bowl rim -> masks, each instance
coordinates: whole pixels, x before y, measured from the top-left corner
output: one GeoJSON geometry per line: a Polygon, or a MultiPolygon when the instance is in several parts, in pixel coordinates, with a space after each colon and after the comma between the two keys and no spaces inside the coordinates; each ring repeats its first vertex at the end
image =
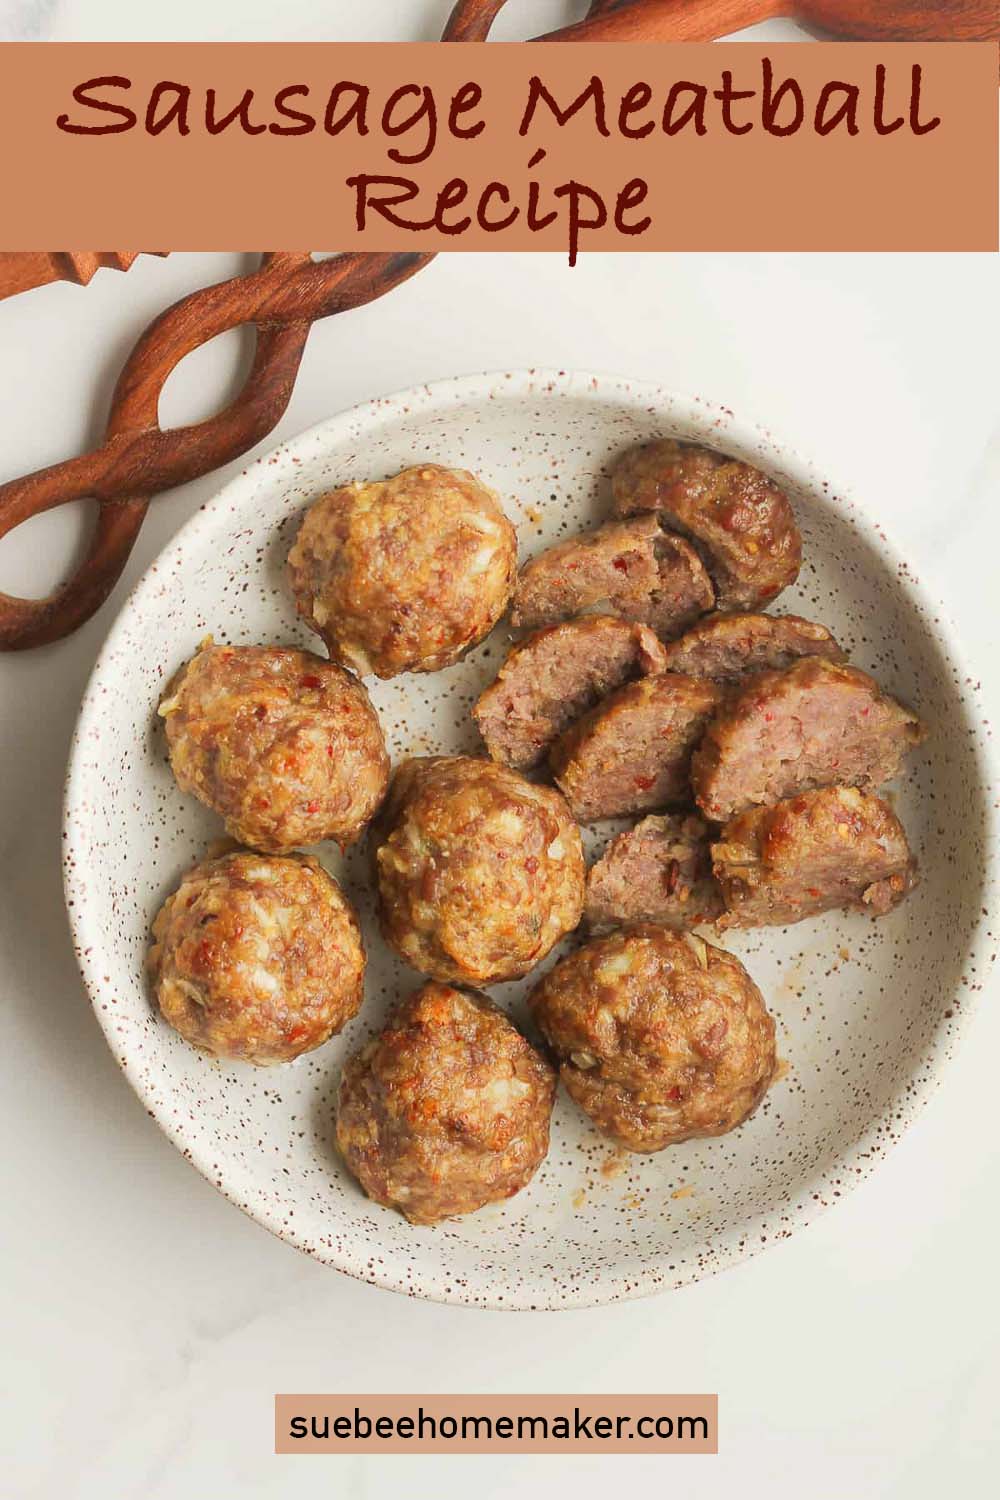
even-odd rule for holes
{"type": "MultiPolygon", "coordinates": [[[[430,416],[439,408],[511,395],[629,404],[663,411],[664,424],[679,427],[684,438],[713,445],[779,472],[817,499],[846,511],[859,534],[894,572],[897,585],[922,611],[926,624],[956,672],[956,687],[972,736],[982,786],[994,787],[1000,762],[976,710],[975,679],[964,669],[965,655],[950,616],[934,591],[915,578],[902,552],[845,487],[835,487],[813,460],[760,424],[737,417],[729,406],[667,389],[651,379],[541,367],[450,376],[365,400],[286,438],[258,456],[231,478],[173,534],[126,596],[109,629],[87,681],[72,738],[64,786],[62,821],[64,894],[78,967],[97,1019],[119,1067],[152,1118],[181,1153],[227,1199],[281,1240],[360,1281],[435,1302],[501,1310],[544,1311],[598,1306],[652,1295],[708,1277],[743,1261],[807,1225],[867,1178],[923,1110],[977,1010],[982,984],[964,986],[963,1002],[947,1028],[939,1023],[927,1045],[919,1078],[903,1082],[887,1106],[835,1161],[840,1183],[839,1198],[810,1192],[831,1170],[819,1165],[793,1192],[776,1231],[767,1215],[757,1212],[713,1238],[713,1257],[707,1266],[694,1253],[671,1263],[668,1249],[633,1271],[561,1283],[558,1299],[544,1278],[456,1284],[456,1277],[440,1267],[421,1267],[419,1280],[371,1257],[369,1252],[333,1244],[317,1245],[282,1218],[263,1193],[256,1202],[220,1178],[206,1147],[183,1139],[159,1109],[136,1058],[121,1052],[108,1014],[99,1002],[102,965],[100,933],[83,880],[79,843],[87,815],[81,815],[88,772],[83,751],[91,725],[100,714],[100,685],[131,616],[158,581],[166,557],[214,528],[221,508],[241,509],[262,468],[270,468],[272,483],[292,468],[293,455],[309,444],[337,442],[354,426],[356,437],[407,407],[430,416]],[[892,1133],[882,1128],[891,1115],[892,1133]]],[[[983,888],[988,894],[963,963],[965,972],[990,948],[987,931],[1000,871],[1000,809],[989,794],[984,800],[983,888]]]]}

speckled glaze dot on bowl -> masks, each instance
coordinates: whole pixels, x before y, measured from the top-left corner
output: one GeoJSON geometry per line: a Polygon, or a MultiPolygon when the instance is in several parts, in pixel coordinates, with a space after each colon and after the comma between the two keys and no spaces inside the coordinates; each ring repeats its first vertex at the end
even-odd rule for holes
{"type": "MultiPolygon", "coordinates": [[[[705,1276],[791,1234],[872,1170],[918,1110],[942,1071],[993,957],[987,913],[994,909],[996,866],[988,730],[943,618],[874,521],[768,433],[740,423],[728,409],[626,379],[533,371],[448,381],[369,403],[323,424],[255,462],[179,533],[135,589],[110,632],[85,695],[71,754],[65,805],[66,894],[79,961],[98,1019],[129,1081],[178,1149],[236,1204],[288,1242],[353,1276],[412,1295],[495,1308],[541,1309],[597,1304],[651,1293],[705,1276]],[[183,870],[221,830],[213,817],[174,786],[154,712],[162,684],[208,632],[220,641],[317,644],[297,622],[282,571],[301,509],[323,489],[431,460],[472,469],[498,490],[519,530],[522,560],[605,513],[609,462],[630,443],[661,434],[701,441],[759,465],[790,488],[805,538],[805,563],[798,585],[777,604],[827,623],[857,662],[920,711],[933,734],[893,795],[923,866],[920,889],[889,918],[837,917],[726,939],[747,964],[776,1014],[784,1074],[753,1121],[731,1136],[642,1157],[626,1157],[592,1132],[563,1093],[556,1106],[551,1153],[530,1187],[510,1202],[434,1229],[417,1229],[364,1198],[334,1153],[332,1115],[341,1060],[378,1027],[392,997],[420,982],[385,950],[373,921],[364,847],[344,859],[325,845],[318,852],[358,904],[370,953],[366,1006],[342,1036],[287,1068],[224,1066],[190,1050],[155,1014],[143,972],[150,920],[183,870]]],[[[478,749],[468,707],[501,661],[508,638],[504,624],[463,662],[441,673],[369,682],[393,755],[478,749]]],[[[493,995],[520,1018],[529,981],[494,988],[493,995]]]]}

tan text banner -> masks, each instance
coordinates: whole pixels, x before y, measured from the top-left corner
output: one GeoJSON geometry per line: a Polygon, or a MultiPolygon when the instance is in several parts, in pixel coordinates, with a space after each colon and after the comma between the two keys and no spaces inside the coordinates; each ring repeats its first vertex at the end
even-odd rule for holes
{"type": "Polygon", "coordinates": [[[16,44],[0,45],[0,98],[4,188],[0,210],[0,249],[112,246],[182,249],[338,249],[663,250],[970,250],[997,246],[997,49],[992,44],[860,45],[776,45],[16,44]]]}
{"type": "Polygon", "coordinates": [[[275,1396],[275,1452],[280,1454],[365,1452],[446,1453],[496,1452],[717,1454],[718,1450],[718,1399],[716,1395],[597,1395],[575,1396],[529,1395],[476,1396],[464,1395],[280,1395],[275,1396]]]}

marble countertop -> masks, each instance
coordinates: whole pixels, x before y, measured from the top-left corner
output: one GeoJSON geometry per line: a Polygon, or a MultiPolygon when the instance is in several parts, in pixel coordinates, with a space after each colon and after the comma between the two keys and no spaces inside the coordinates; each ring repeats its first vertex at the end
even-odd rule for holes
{"type": "MultiPolygon", "coordinates": [[[[0,983],[6,1013],[2,1112],[5,1304],[0,1445],[11,1451],[1,1488],[21,1500],[227,1500],[235,1496],[455,1497],[550,1493],[554,1478],[588,1500],[621,1483],[617,1458],[355,1458],[300,1463],[270,1454],[274,1391],[719,1391],[721,1454],[716,1460],[628,1458],[627,1477],[643,1494],[675,1483],[689,1497],[877,1495],[887,1500],[986,1493],[997,1462],[996,1247],[999,1228],[992,1121],[1000,1027],[995,985],[933,1102],[876,1176],[808,1231],[718,1278],[648,1302],[556,1315],[491,1314],[414,1302],[354,1283],[292,1251],[241,1215],[182,1161],[132,1095],[109,1054],[77,978],[61,903],[58,798],[78,698],[115,608],[113,602],[67,643],[0,659],[0,983]]],[[[316,327],[281,437],[374,393],[469,370],[545,364],[629,373],[722,401],[802,449],[873,509],[949,607],[992,716],[1000,706],[995,560],[1000,540],[1000,436],[995,359],[1000,303],[996,256],[655,256],[588,256],[571,272],[559,256],[446,256],[388,301],[316,327]]],[[[87,291],[59,285],[0,305],[3,478],[75,452],[98,435],[114,372],[137,333],[170,300],[241,265],[240,256],[179,254],[99,276],[87,291]]],[[[217,5],[211,13],[184,0],[145,12],[120,0],[0,0],[0,38],[431,36],[449,7],[434,0],[217,5]]],[[[76,509],[40,518],[0,546],[0,589],[43,592],[84,536],[85,515],[76,509]]],[[[234,336],[194,356],[164,394],[164,418],[175,423],[207,415],[231,390],[242,349],[234,336]]],[[[115,600],[228,472],[157,499],[115,600]]],[[[537,0],[533,11],[553,25],[574,7],[537,0]]],[[[511,7],[510,36],[524,28],[525,4],[511,7]]]]}

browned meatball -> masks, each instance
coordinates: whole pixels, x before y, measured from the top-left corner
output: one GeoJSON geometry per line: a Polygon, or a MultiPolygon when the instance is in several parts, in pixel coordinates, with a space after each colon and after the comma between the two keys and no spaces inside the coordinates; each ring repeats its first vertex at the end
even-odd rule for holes
{"type": "Polygon", "coordinates": [[[622,515],[652,511],[699,546],[715,584],[719,609],[753,609],[772,600],[797,577],[801,562],[801,539],[790,502],[782,490],[759,470],[706,448],[664,439],[630,450],[620,460],[611,478],[615,508],[622,515]]]}
{"type": "Polygon", "coordinates": [[[411,966],[436,978],[463,983],[499,982],[523,976],[579,923],[583,906],[584,865],[580,835],[561,796],[551,788],[533,785],[514,772],[489,761],[462,757],[443,757],[405,761],[394,779],[386,814],[386,838],[376,853],[381,925],[386,939],[411,966]]]}
{"type": "Polygon", "coordinates": [[[679,931],[714,920],[723,910],[722,894],[712,872],[709,828],[699,817],[685,814],[650,816],[617,837],[588,872],[585,914],[592,930],[646,921],[657,922],[679,931]]]}
{"type": "Polygon", "coordinates": [[[876,786],[896,775],[905,753],[923,740],[926,732],[914,714],[883,692],[875,680],[858,668],[805,657],[788,670],[755,674],[724,705],[693,756],[691,775],[697,804],[708,818],[721,822],[751,805],[768,805],[799,792],[832,784],[876,786]]]}
{"type": "Polygon", "coordinates": [[[228,832],[235,840],[266,852],[281,853],[329,839],[346,846],[358,838],[380,805],[388,784],[389,764],[380,724],[363,686],[337,666],[308,652],[283,648],[213,646],[207,643],[173,680],[161,703],[171,764],[179,786],[222,816],[228,832]]]}
{"type": "Polygon", "coordinates": [[[665,649],[649,628],[607,615],[589,615],[538,631],[513,648],[494,682],[480,697],[472,712],[492,759],[519,769],[528,769],[541,762],[553,741],[598,700],[630,678],[662,670],[665,649]]]}
{"type": "Polygon", "coordinates": [[[396,1008],[384,1031],[347,1062],[341,1080],[336,1137],[348,1167],[371,1198],[404,1214],[414,1224],[429,1225],[511,1197],[528,1183],[546,1155],[556,1079],[551,1066],[484,995],[466,993],[442,984],[428,983],[396,1008]]]}
{"type": "Polygon", "coordinates": [[[769,807],[750,809],[727,824],[712,849],[714,868],[728,908],[719,927],[747,927],[789,924],[832,909],[856,909],[880,916],[899,903],[916,882],[916,868],[903,827],[890,807],[875,794],[840,786],[811,791],[769,807]]]}
{"type": "Polygon", "coordinates": [[[346,485],[321,496],[307,513],[289,557],[290,581],[299,612],[324,640],[332,658],[360,673],[388,678],[404,671],[436,671],[451,664],[489,632],[506,609],[517,574],[517,537],[494,492],[466,471],[427,464],[406,470],[385,482],[346,485]]]}
{"type": "Polygon", "coordinates": [[[263,1065],[286,1062],[323,1044],[357,1013],[362,1003],[365,955],[357,919],[337,884],[315,860],[307,857],[264,857],[244,850],[196,864],[155,918],[149,964],[156,998],[164,1018],[191,1044],[218,1057],[263,1065]]]}
{"type": "Polygon", "coordinates": [[[639,517],[630,521],[609,523],[592,532],[555,545],[524,566],[518,580],[511,617],[515,627],[536,627],[552,624],[598,606],[626,619],[645,623],[665,637],[676,633],[714,605],[714,589],[698,554],[686,541],[663,531],[655,517],[639,517]]]}
{"type": "Polygon", "coordinates": [[[560,1074],[571,1096],[599,1129],[633,1152],[652,1152],[688,1139],[724,1134],[744,1122],[761,1101],[776,1071],[774,1026],[756,986],[737,959],[690,933],[678,934],[656,925],[642,925],[592,940],[555,966],[529,998],[536,1021],[560,1061],[560,1074]]]}
{"type": "Polygon", "coordinates": [[[711,681],[674,674],[662,674],[625,685],[596,706],[558,740],[549,756],[556,782],[567,798],[574,816],[583,822],[690,802],[690,758],[720,700],[720,691],[711,681]]]}
{"type": "Polygon", "coordinates": [[[696,623],[685,634],[665,648],[667,670],[734,684],[753,671],[789,668],[798,658],[814,655],[837,661],[844,659],[844,653],[827,628],[795,615],[774,616],[756,613],[713,614],[696,623]]]}

